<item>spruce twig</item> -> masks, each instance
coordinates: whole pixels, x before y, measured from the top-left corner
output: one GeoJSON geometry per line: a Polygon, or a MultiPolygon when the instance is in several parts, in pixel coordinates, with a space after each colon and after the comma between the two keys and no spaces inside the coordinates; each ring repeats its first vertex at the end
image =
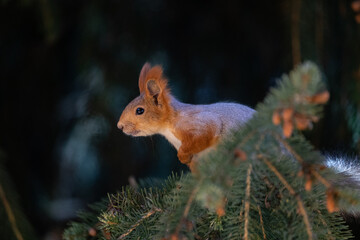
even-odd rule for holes
{"type": "Polygon", "coordinates": [[[313,236],[309,219],[302,200],[300,197],[292,187],[281,174],[271,162],[265,157],[261,154],[260,155],[259,153],[258,158],[263,160],[264,162],[268,167],[278,178],[284,185],[291,195],[293,195],[297,201],[300,213],[303,215],[303,219],[305,224],[308,236],[308,239],[311,240],[313,239],[313,236]]]}
{"type": "Polygon", "coordinates": [[[202,178],[194,188],[190,195],[185,207],[185,209],[181,218],[177,226],[173,235],[175,239],[178,236],[181,229],[183,223],[186,219],[188,215],[192,204],[198,192],[203,181],[203,179],[202,178]]]}
{"type": "Polygon", "coordinates": [[[288,153],[291,153],[300,164],[303,165],[305,161],[300,157],[301,156],[297,154],[295,150],[293,150],[291,146],[285,141],[283,140],[281,136],[275,133],[272,133],[273,135],[276,139],[278,141],[290,152],[288,153]]]}
{"type": "MultiPolygon", "coordinates": [[[[123,192],[117,204],[121,214],[113,215],[109,209],[103,218],[116,223],[102,222],[100,228],[109,229],[114,238],[119,240],[132,239],[166,239],[170,240],[191,239],[203,240],[208,239],[294,239],[347,239],[351,237],[350,231],[338,215],[330,212],[337,210],[337,202],[344,201],[348,203],[345,207],[353,206],[359,201],[352,197],[357,192],[344,192],[340,189],[335,189],[337,175],[330,169],[323,173],[318,161],[321,157],[319,153],[312,150],[306,139],[293,131],[309,129],[318,119],[323,105],[330,97],[321,81],[321,74],[314,64],[307,62],[283,77],[283,82],[265,99],[265,103],[259,105],[257,114],[225,144],[219,146],[219,150],[200,161],[196,175],[188,175],[184,178],[177,179],[173,178],[153,194],[145,189],[142,195],[123,192]],[[303,186],[304,179],[295,176],[300,169],[305,179],[305,193],[303,186]],[[312,182],[316,180],[320,183],[310,191],[312,182]],[[161,211],[155,214],[153,207],[154,202],[161,211]],[[274,126],[282,123],[287,124],[281,128],[274,126]],[[326,203],[320,199],[326,196],[326,203]],[[272,116],[274,121],[269,121],[272,116]]],[[[74,233],[88,231],[88,229],[73,225],[74,233]]],[[[71,240],[69,233],[65,239],[71,240]]],[[[86,240],[87,235],[80,240],[86,240]]]]}
{"type": "Polygon", "coordinates": [[[258,131],[254,130],[250,132],[239,142],[239,145],[238,143],[237,148],[241,149],[242,146],[252,138],[250,137],[253,137],[257,132],[258,131]]]}
{"type": "Polygon", "coordinates": [[[329,239],[330,240],[334,240],[334,237],[333,237],[331,232],[329,228],[328,229],[328,225],[324,219],[322,215],[322,214],[318,208],[317,211],[317,212],[319,216],[321,223],[326,227],[329,239]]]}
{"type": "Polygon", "coordinates": [[[247,171],[246,186],[245,203],[245,217],[244,234],[244,239],[247,240],[248,240],[249,236],[248,231],[249,220],[250,202],[250,195],[251,185],[251,181],[252,163],[251,165],[250,163],[247,171]]]}
{"type": "Polygon", "coordinates": [[[242,223],[243,222],[244,214],[244,200],[242,200],[241,203],[240,208],[239,219],[239,223],[242,223]]]}
{"type": "Polygon", "coordinates": [[[316,171],[312,166],[314,164],[310,164],[306,163],[304,159],[285,141],[277,134],[273,133],[274,137],[289,151],[302,166],[304,169],[306,166],[306,170],[308,173],[307,179],[308,177],[308,179],[305,185],[305,190],[311,190],[312,178],[313,176],[327,188],[326,194],[327,193],[326,201],[327,203],[327,210],[331,213],[339,210],[338,206],[337,205],[337,197],[338,193],[335,189],[333,185],[316,171]]]}
{"type": "Polygon", "coordinates": [[[0,185],[0,197],[2,201],[6,212],[10,223],[13,231],[15,235],[18,240],[23,240],[23,237],[17,226],[16,219],[11,207],[6,197],[5,193],[1,184],[0,185]]]}
{"type": "Polygon", "coordinates": [[[266,240],[266,234],[265,232],[263,219],[261,209],[259,205],[257,205],[258,210],[259,214],[260,222],[263,234],[263,239],[266,240]]]}
{"type": "Polygon", "coordinates": [[[162,210],[158,208],[155,207],[155,208],[146,213],[143,217],[142,217],[133,225],[131,227],[127,232],[123,234],[119,237],[118,236],[118,240],[122,240],[123,239],[127,236],[134,230],[146,219],[150,217],[154,214],[158,212],[161,212],[162,210]]]}
{"type": "MultiPolygon", "coordinates": [[[[277,134],[273,133],[275,134],[273,134],[276,139],[283,144],[283,145],[295,158],[303,167],[305,165],[305,161],[304,160],[292,147],[277,134]]],[[[324,186],[328,188],[332,188],[332,184],[323,177],[316,171],[314,169],[310,168],[310,173],[320,181],[324,186]]]]}

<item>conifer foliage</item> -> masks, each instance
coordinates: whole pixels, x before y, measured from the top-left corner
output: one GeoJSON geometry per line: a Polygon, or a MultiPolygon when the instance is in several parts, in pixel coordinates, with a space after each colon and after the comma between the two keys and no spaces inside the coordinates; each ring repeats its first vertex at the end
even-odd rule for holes
{"type": "Polygon", "coordinates": [[[36,239],[31,225],[22,210],[20,206],[20,202],[13,183],[10,178],[4,165],[3,158],[3,154],[0,150],[0,231],[1,239],[12,240],[24,240],[36,239]]]}
{"type": "Polygon", "coordinates": [[[143,184],[137,187],[126,187],[117,193],[109,195],[107,199],[88,212],[80,213],[80,222],[72,222],[64,233],[64,240],[80,239],[167,239],[172,240],[185,239],[351,239],[351,233],[340,216],[339,209],[352,209],[358,207],[359,195],[349,183],[348,176],[337,173],[323,166],[324,160],[320,153],[314,150],[299,131],[311,128],[321,115],[323,105],[329,100],[329,95],[321,79],[321,74],[316,65],[310,62],[304,62],[288,75],[284,75],[276,88],[272,89],[263,103],[257,106],[257,112],[250,121],[221,144],[218,149],[198,161],[196,171],[179,176],[173,175],[161,184],[143,184]]]}

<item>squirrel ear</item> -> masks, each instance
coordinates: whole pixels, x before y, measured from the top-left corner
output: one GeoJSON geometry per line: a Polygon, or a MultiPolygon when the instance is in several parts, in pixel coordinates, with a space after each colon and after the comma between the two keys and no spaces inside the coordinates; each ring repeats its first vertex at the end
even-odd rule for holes
{"type": "Polygon", "coordinates": [[[163,75],[163,70],[161,66],[160,65],[156,65],[149,70],[147,71],[145,79],[145,92],[148,97],[153,98],[155,105],[162,104],[163,104],[168,101],[168,96],[169,90],[167,87],[167,80],[163,75]]]}
{"type": "Polygon", "coordinates": [[[148,93],[149,93],[149,95],[153,97],[160,94],[161,90],[159,85],[157,84],[156,80],[152,79],[151,79],[149,80],[148,80],[146,85],[148,93]]]}
{"type": "Polygon", "coordinates": [[[144,92],[146,87],[145,84],[146,86],[146,77],[151,68],[151,66],[147,61],[143,66],[140,73],[138,84],[139,85],[139,89],[140,93],[144,92]]]}

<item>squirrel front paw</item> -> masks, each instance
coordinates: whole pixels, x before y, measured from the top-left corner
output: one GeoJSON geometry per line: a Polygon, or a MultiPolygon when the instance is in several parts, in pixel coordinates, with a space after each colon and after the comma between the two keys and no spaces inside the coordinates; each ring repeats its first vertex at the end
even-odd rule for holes
{"type": "Polygon", "coordinates": [[[192,162],[193,155],[191,154],[189,154],[178,152],[177,156],[181,163],[186,164],[190,164],[191,160],[192,162]]]}

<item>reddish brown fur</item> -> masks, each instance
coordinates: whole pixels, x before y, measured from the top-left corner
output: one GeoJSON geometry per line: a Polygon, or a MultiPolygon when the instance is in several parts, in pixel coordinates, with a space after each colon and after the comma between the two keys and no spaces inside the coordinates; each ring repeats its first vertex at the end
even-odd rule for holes
{"type": "MultiPolygon", "coordinates": [[[[184,104],[178,101],[171,96],[167,83],[169,83],[163,74],[162,66],[157,65],[152,68],[148,62],[143,67],[140,74],[138,83],[139,85],[140,95],[127,105],[121,116],[118,123],[118,127],[124,131],[124,133],[134,136],[146,136],[156,134],[162,134],[178,149],[178,157],[181,162],[188,165],[192,169],[194,165],[192,160],[194,156],[208,148],[217,144],[220,138],[219,134],[224,134],[223,124],[225,123],[220,120],[218,107],[214,106],[211,110],[206,110],[202,107],[197,107],[196,105],[184,104]],[[136,114],[136,108],[144,108],[144,114],[136,114]]],[[[221,110],[221,114],[228,117],[228,112],[221,110]]]]}
{"type": "MultiPolygon", "coordinates": [[[[160,65],[156,65],[152,68],[149,63],[145,63],[141,71],[139,79],[139,88],[140,94],[144,92],[145,91],[148,95],[150,94],[146,86],[147,82],[150,80],[155,80],[158,85],[163,92],[163,97],[167,98],[170,91],[167,86],[167,79],[164,77],[162,68],[160,65]]],[[[162,95],[161,93],[158,95],[162,95]]]]}
{"type": "Polygon", "coordinates": [[[145,85],[146,79],[147,74],[151,68],[151,65],[149,63],[145,63],[140,73],[138,84],[140,93],[143,93],[145,89],[145,85]]]}
{"type": "Polygon", "coordinates": [[[181,140],[182,144],[178,151],[178,157],[181,162],[185,164],[189,164],[191,162],[193,155],[199,153],[204,150],[216,144],[218,140],[218,137],[215,137],[215,129],[213,128],[207,128],[201,135],[197,135],[192,132],[194,131],[188,131],[180,129],[179,130],[175,132],[175,136],[181,140]]]}
{"type": "Polygon", "coordinates": [[[151,67],[149,63],[146,63],[141,70],[138,83],[139,85],[140,96],[133,100],[124,111],[119,121],[118,126],[122,128],[128,134],[136,136],[138,131],[137,129],[148,129],[143,135],[148,135],[156,133],[162,128],[169,128],[176,138],[181,141],[181,145],[178,151],[178,157],[181,162],[189,165],[194,155],[214,145],[218,142],[218,137],[216,137],[216,128],[211,126],[206,129],[196,129],[196,126],[192,126],[192,119],[188,119],[185,129],[183,125],[179,126],[174,126],[173,123],[176,122],[177,114],[172,108],[170,104],[170,91],[167,85],[167,79],[164,77],[162,68],[158,65],[151,67]],[[153,96],[149,90],[147,85],[150,80],[155,80],[156,84],[160,88],[160,92],[155,96],[153,96]],[[144,114],[145,122],[142,116],[138,116],[130,112],[139,107],[147,106],[144,114]],[[156,97],[159,105],[154,104],[154,97],[156,97]]]}
{"type": "Polygon", "coordinates": [[[169,105],[169,96],[170,92],[167,86],[167,81],[163,74],[160,66],[155,66],[151,68],[150,64],[146,63],[142,68],[139,79],[139,84],[140,96],[134,99],[125,109],[119,121],[118,126],[123,128],[125,133],[135,136],[144,136],[158,133],[160,128],[169,124],[169,117],[173,115],[173,111],[169,105]],[[151,80],[154,80],[158,85],[161,91],[155,96],[151,95],[151,94],[147,87],[147,83],[151,80]],[[147,108],[144,114],[140,116],[134,114],[137,107],[147,108]],[[137,135],[138,130],[142,131],[141,135],[137,135]],[[155,97],[158,105],[155,104],[154,99],[155,97]]]}

